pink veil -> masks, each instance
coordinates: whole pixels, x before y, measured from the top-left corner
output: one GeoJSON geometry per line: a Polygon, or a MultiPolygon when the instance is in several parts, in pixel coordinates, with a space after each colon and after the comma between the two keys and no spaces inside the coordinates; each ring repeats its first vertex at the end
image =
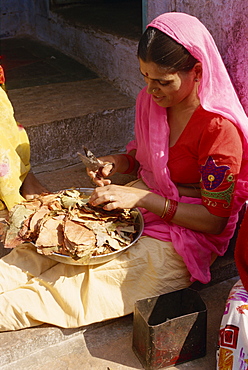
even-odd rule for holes
{"type": "MultiPolygon", "coordinates": [[[[248,119],[238,98],[217,48],[211,35],[202,23],[196,18],[187,14],[174,12],[160,15],[148,25],[156,28],[167,34],[181,44],[197,59],[203,63],[203,74],[199,90],[200,101],[204,109],[220,114],[233,122],[243,134],[243,147],[244,153],[242,167],[236,189],[234,206],[228,225],[221,235],[213,235],[200,233],[172,224],[163,223],[159,217],[147,211],[143,211],[145,222],[144,234],[163,240],[171,240],[176,250],[183,258],[191,275],[192,281],[198,280],[206,284],[211,278],[209,269],[212,253],[223,255],[227,249],[228,243],[234,232],[239,210],[247,198],[248,192],[248,119]]],[[[139,175],[149,187],[153,191],[161,195],[189,203],[200,203],[197,199],[183,197],[179,198],[178,191],[170,179],[169,171],[166,165],[168,158],[168,142],[169,130],[166,118],[166,110],[158,106],[144,88],[137,97],[135,131],[136,139],[127,145],[127,150],[137,149],[136,157],[141,165],[139,175]]]]}
{"type": "Polygon", "coordinates": [[[244,133],[247,140],[248,136],[248,119],[238,98],[224,64],[212,36],[202,23],[196,18],[188,14],[171,12],[163,14],[154,19],[148,26],[154,27],[165,33],[181,44],[197,59],[202,62],[203,68],[203,76],[199,91],[199,95],[203,108],[209,111],[219,113],[238,125],[244,133]]]}

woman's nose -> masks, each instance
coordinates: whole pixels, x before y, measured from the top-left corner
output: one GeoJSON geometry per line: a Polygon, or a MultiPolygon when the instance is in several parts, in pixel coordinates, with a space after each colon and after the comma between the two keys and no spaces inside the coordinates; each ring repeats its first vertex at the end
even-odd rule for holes
{"type": "Polygon", "coordinates": [[[153,94],[157,92],[158,92],[159,88],[154,86],[154,84],[150,84],[148,83],[147,91],[149,94],[153,94]]]}

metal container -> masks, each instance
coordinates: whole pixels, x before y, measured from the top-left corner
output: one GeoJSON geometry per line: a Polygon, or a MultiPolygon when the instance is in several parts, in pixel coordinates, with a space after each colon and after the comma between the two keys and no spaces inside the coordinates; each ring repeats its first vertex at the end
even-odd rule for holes
{"type": "Polygon", "coordinates": [[[158,296],[137,301],[135,304],[133,327],[133,351],[139,359],[143,367],[148,370],[159,369],[189,361],[205,356],[206,352],[207,309],[198,292],[188,288],[158,296]]]}
{"type": "MultiPolygon", "coordinates": [[[[121,249],[111,253],[94,256],[92,256],[89,260],[85,261],[84,259],[75,259],[69,256],[57,253],[54,252],[52,255],[47,255],[47,257],[56,261],[59,262],[67,264],[76,265],[93,265],[105,263],[110,261],[119,256],[134,244],[135,244],[142,234],[144,229],[144,222],[143,217],[139,209],[135,208],[134,210],[138,212],[137,221],[137,233],[132,243],[131,243],[127,246],[121,249]]],[[[83,192],[87,195],[89,195],[93,192],[94,188],[77,188],[79,191],[83,192]]]]}

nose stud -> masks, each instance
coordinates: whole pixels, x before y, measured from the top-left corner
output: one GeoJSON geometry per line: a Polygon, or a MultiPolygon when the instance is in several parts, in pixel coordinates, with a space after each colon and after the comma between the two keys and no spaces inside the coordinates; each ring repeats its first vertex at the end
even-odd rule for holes
{"type": "Polygon", "coordinates": [[[157,88],[155,88],[151,90],[153,91],[151,92],[155,93],[157,90],[157,88]]]}

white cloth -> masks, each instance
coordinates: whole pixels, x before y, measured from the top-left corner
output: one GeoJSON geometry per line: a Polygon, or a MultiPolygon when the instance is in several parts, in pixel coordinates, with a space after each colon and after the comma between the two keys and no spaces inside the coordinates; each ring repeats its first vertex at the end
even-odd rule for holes
{"type": "Polygon", "coordinates": [[[217,353],[217,370],[248,370],[248,293],[243,286],[240,279],[233,287],[230,292],[227,300],[225,309],[221,323],[219,337],[219,347],[217,353]]]}

